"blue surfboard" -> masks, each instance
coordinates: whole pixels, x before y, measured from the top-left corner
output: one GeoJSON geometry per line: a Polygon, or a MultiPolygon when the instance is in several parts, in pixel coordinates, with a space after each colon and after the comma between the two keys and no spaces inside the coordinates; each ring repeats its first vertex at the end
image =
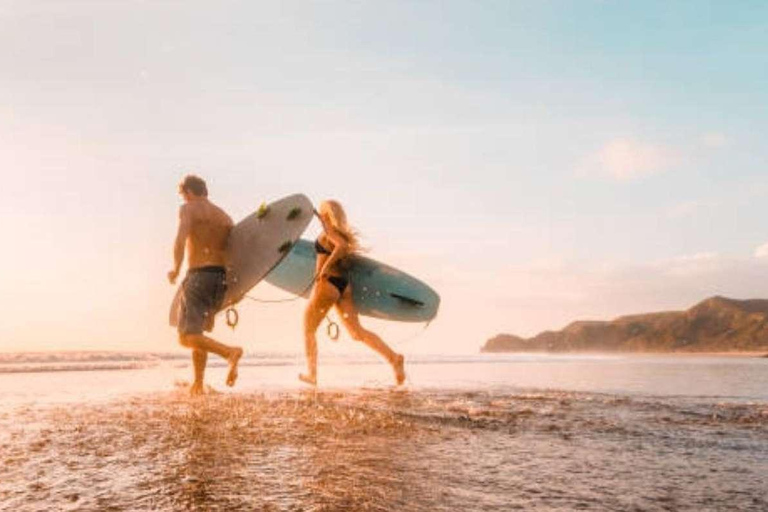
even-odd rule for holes
{"type": "MultiPolygon", "coordinates": [[[[355,305],[361,315],[388,320],[407,322],[425,322],[430,321],[436,316],[441,298],[432,288],[415,278],[401,271],[372,259],[359,255],[349,256],[348,275],[355,305]]],[[[264,278],[267,282],[292,294],[308,297],[311,291],[315,272],[316,253],[312,242],[300,238],[280,264],[264,278]]]]}

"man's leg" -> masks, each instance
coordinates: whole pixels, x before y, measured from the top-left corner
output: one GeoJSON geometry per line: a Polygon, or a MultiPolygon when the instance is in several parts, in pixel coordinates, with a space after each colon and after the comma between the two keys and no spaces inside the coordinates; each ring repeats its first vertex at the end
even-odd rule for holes
{"type": "Polygon", "coordinates": [[[213,326],[213,317],[220,307],[226,292],[226,286],[223,274],[203,272],[190,274],[185,283],[183,307],[183,322],[180,322],[180,333],[179,340],[182,345],[193,350],[193,362],[195,366],[195,382],[197,387],[193,387],[193,391],[202,390],[203,374],[207,352],[212,352],[227,360],[229,364],[229,372],[226,382],[228,386],[232,386],[237,378],[237,367],[244,350],[238,347],[230,347],[202,334],[204,329],[209,331],[213,326]],[[202,352],[206,356],[195,356],[195,352],[202,352]]]}
{"type": "Polygon", "coordinates": [[[204,390],[203,386],[205,369],[207,361],[207,352],[203,350],[194,349],[192,353],[192,360],[193,362],[195,379],[190,391],[192,395],[202,394],[204,390]]]}
{"type": "Polygon", "coordinates": [[[188,334],[180,334],[180,341],[181,345],[194,350],[201,350],[207,352],[212,352],[223,358],[228,359],[235,347],[230,347],[214,340],[202,334],[188,334]]]}
{"type": "Polygon", "coordinates": [[[231,347],[223,344],[201,334],[182,334],[180,337],[180,343],[184,346],[191,348],[195,351],[212,352],[227,360],[229,364],[229,371],[226,382],[227,386],[233,386],[238,376],[238,363],[244,351],[238,347],[231,347]]]}

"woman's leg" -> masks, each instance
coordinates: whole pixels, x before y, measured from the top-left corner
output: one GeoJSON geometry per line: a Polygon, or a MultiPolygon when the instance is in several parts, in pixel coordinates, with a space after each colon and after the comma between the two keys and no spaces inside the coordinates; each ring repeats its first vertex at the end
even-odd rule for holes
{"type": "Polygon", "coordinates": [[[404,364],[404,357],[394,351],[376,334],[366,329],[360,324],[358,312],[353,302],[351,286],[348,286],[343,294],[341,299],[336,305],[337,310],[342,322],[349,333],[354,340],[362,342],[384,357],[392,366],[395,373],[395,377],[398,385],[403,383],[405,379],[404,364]]]}
{"type": "Polygon", "coordinates": [[[308,374],[300,374],[299,379],[311,385],[316,385],[317,371],[317,347],[316,332],[318,327],[332,306],[339,298],[339,294],[337,289],[326,281],[322,280],[318,280],[314,288],[305,312],[304,320],[305,349],[308,368],[308,374]]]}

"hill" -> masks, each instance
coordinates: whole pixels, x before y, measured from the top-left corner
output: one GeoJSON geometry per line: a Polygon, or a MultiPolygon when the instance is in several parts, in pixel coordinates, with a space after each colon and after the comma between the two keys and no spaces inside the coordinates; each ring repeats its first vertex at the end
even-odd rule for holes
{"type": "Polygon", "coordinates": [[[529,339],[507,334],[500,334],[489,340],[482,348],[481,352],[709,352],[768,351],[768,300],[761,299],[747,300],[738,300],[715,296],[704,301],[685,311],[661,312],[624,316],[611,321],[576,321],[559,331],[545,331],[529,339]]]}

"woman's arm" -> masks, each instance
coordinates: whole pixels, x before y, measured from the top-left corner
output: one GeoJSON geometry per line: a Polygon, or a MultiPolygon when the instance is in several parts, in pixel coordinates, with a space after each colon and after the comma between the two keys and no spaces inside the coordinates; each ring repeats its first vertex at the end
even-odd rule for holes
{"type": "Polygon", "coordinates": [[[318,274],[322,278],[330,268],[347,254],[348,250],[348,244],[346,240],[332,229],[326,231],[326,238],[332,242],[335,247],[324,263],[318,274]]]}

